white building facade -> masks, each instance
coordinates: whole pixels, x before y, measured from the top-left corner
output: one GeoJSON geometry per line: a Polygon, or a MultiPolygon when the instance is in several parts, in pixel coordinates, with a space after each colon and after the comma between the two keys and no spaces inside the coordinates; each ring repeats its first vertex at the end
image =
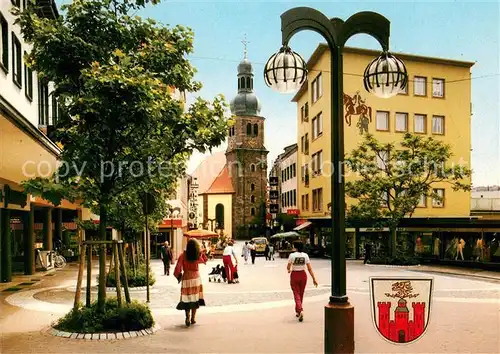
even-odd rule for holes
{"type": "Polygon", "coordinates": [[[281,213],[296,215],[298,210],[297,191],[297,155],[298,145],[294,144],[284,148],[284,153],[281,154],[279,158],[280,176],[280,185],[281,199],[280,201],[281,213]]]}

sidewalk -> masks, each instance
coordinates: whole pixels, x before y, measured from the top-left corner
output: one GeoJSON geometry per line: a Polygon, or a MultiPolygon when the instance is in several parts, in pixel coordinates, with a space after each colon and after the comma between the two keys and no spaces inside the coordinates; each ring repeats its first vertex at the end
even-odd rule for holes
{"type": "Polygon", "coordinates": [[[472,269],[468,268],[458,267],[439,265],[423,265],[418,267],[413,268],[409,268],[409,270],[421,272],[428,272],[444,274],[470,277],[497,281],[500,282],[500,272],[481,270],[483,269],[472,269]]]}

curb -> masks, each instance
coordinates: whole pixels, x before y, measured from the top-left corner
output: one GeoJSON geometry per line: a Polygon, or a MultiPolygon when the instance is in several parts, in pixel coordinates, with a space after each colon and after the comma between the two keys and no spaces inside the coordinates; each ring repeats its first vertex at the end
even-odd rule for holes
{"type": "Polygon", "coordinates": [[[159,325],[155,324],[153,327],[146,329],[138,331],[119,332],[111,333],[81,333],[60,331],[56,329],[52,328],[50,332],[53,336],[72,339],[78,339],[91,340],[95,341],[98,340],[102,341],[107,340],[123,340],[132,338],[136,337],[140,337],[152,335],[160,329],[159,325]]]}
{"type": "Polygon", "coordinates": [[[365,266],[376,267],[393,268],[411,268],[409,269],[421,267],[421,265],[420,264],[416,265],[394,265],[376,264],[365,264],[365,266]]]}
{"type": "MultiPolygon", "coordinates": [[[[147,290],[147,286],[141,286],[139,287],[129,287],[129,290],[132,291],[136,291],[147,290]]],[[[109,291],[116,291],[116,287],[106,287],[106,290],[109,291]]],[[[153,287],[153,285],[150,285],[149,288],[152,289],[153,287]]],[[[124,287],[121,287],[122,290],[124,290],[124,287]]],[[[83,287],[82,288],[83,290],[83,287]]]]}
{"type": "Polygon", "coordinates": [[[423,269],[419,271],[444,275],[457,276],[471,278],[479,278],[481,279],[493,281],[500,282],[500,278],[489,276],[475,274],[465,273],[455,272],[451,272],[435,270],[427,270],[423,269]]]}

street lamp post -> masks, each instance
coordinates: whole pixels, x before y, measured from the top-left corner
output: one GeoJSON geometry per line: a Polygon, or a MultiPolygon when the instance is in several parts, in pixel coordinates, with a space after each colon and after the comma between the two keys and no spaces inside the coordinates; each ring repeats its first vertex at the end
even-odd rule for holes
{"type": "Polygon", "coordinates": [[[327,42],[331,56],[331,159],[333,171],[331,194],[332,205],[331,280],[331,295],[325,309],[325,338],[324,349],[325,353],[354,353],[354,307],[349,303],[346,291],[345,234],[345,195],[343,166],[344,152],[343,103],[343,49],[346,42],[351,36],[361,33],[369,34],[378,40],[384,52],[367,66],[364,77],[365,88],[379,97],[392,97],[406,87],[407,81],[406,69],[402,61],[388,53],[390,26],[390,22],[382,15],[372,12],[360,12],[352,16],[345,22],[338,18],[329,19],[317,10],[305,7],[298,7],[281,14],[282,32],[282,46],[279,52],[270,57],[265,67],[264,74],[266,84],[275,90],[285,93],[293,92],[300,88],[307,78],[306,62],[289,48],[288,43],[294,34],[302,30],[308,29],[320,33],[327,42]]]}

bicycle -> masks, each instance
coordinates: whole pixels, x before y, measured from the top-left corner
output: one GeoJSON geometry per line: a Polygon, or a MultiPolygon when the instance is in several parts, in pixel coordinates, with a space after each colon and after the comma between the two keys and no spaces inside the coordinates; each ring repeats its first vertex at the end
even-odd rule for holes
{"type": "Polygon", "coordinates": [[[59,250],[54,250],[56,251],[53,251],[54,266],[57,268],[61,268],[65,267],[66,263],[67,263],[65,258],[57,251],[59,250]]]}

